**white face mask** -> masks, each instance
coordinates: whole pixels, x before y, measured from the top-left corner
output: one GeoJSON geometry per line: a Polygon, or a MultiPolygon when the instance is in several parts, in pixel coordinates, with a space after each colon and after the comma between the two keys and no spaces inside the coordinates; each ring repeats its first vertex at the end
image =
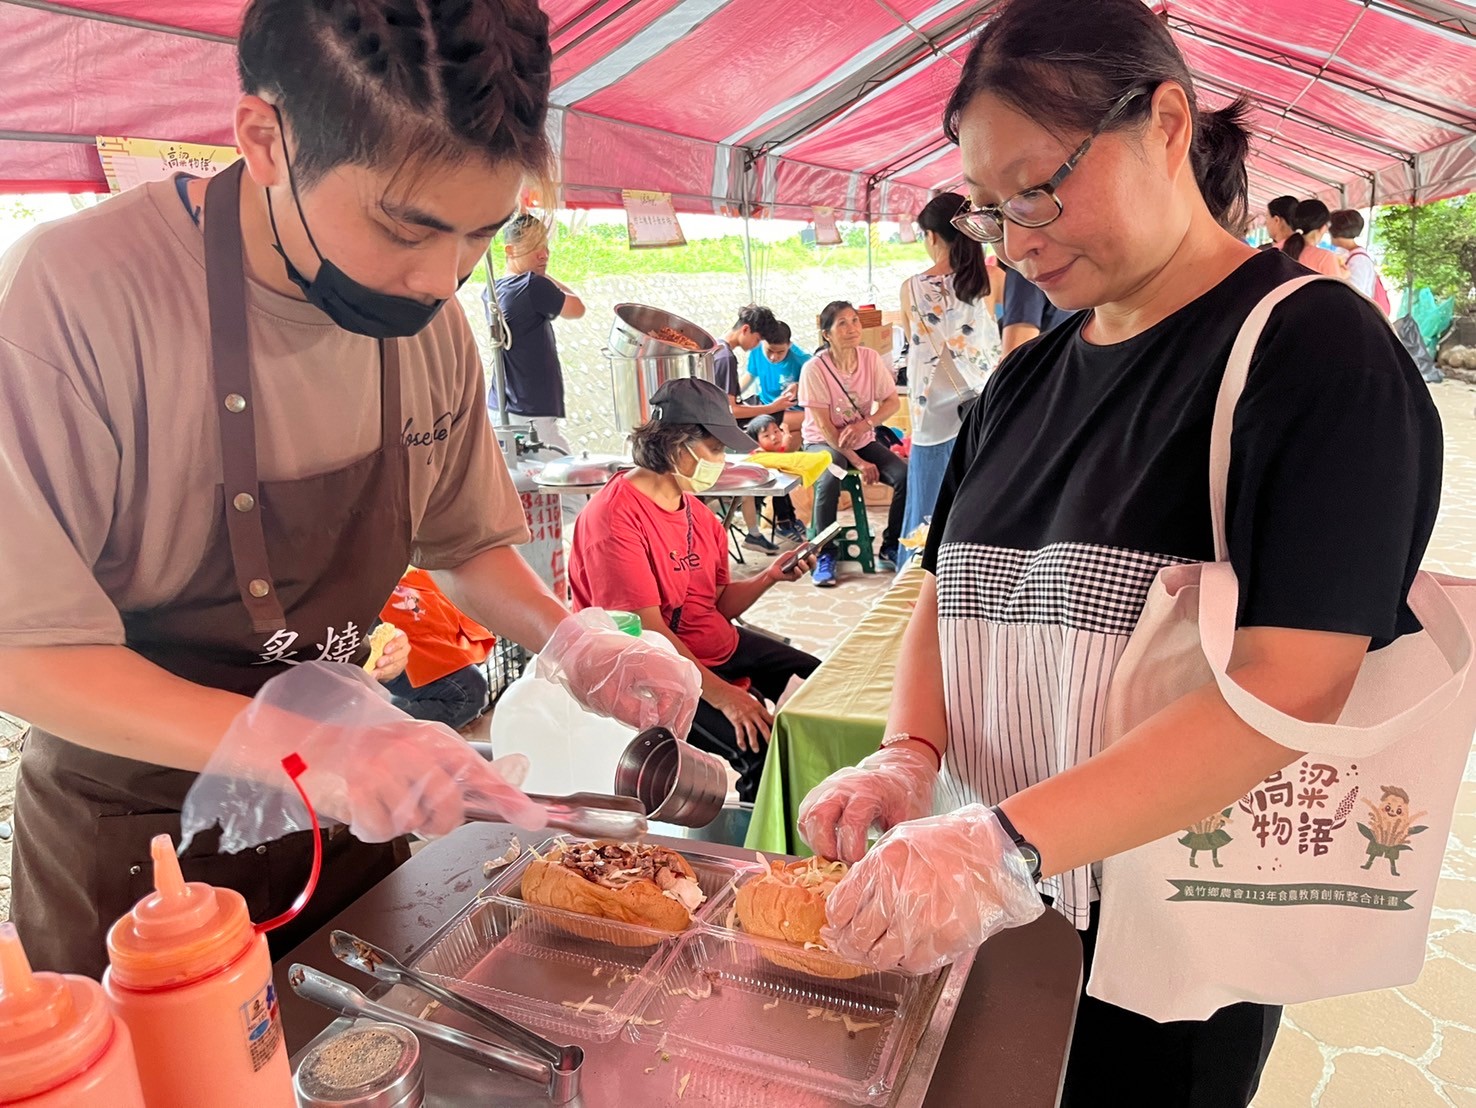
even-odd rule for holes
{"type": "Polygon", "coordinates": [[[686,449],[692,456],[696,463],[693,473],[689,476],[678,471],[676,475],[679,481],[687,485],[695,493],[705,492],[713,487],[724,471],[724,464],[701,458],[689,444],[686,449]]]}

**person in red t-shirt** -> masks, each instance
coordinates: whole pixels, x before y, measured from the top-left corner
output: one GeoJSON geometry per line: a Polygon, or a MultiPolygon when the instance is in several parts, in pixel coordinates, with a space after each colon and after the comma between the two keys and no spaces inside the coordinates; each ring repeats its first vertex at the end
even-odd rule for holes
{"type": "Polygon", "coordinates": [[[697,747],[722,755],[739,772],[738,798],[751,803],[757,790],[773,719],[766,702],[776,702],[793,676],[807,677],[819,663],[813,656],[732,623],[777,582],[797,580],[815,566],[813,556],[788,564],[781,558],[755,577],[730,580],[726,533],[721,522],[694,493],[709,489],[722,471],[725,449],[747,454],[754,444],[736,425],[723,391],[697,378],[668,382],[651,399],[652,418],[631,433],[632,454],[638,468],[609,482],[581,512],[575,529],[569,572],[575,608],[596,607],[634,612],[644,628],[662,634],[702,670],[702,698],[689,740],[697,747]]]}

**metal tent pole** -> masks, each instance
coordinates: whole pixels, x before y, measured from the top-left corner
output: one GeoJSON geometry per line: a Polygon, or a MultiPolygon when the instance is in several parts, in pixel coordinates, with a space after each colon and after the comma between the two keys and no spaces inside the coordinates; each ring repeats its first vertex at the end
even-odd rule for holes
{"type": "Polygon", "coordinates": [[[45,0],[0,0],[3,3],[56,15],[107,23],[127,28],[200,40],[225,45],[235,45],[235,37],[190,29],[146,20],[77,8],[45,0]]]}
{"type": "Polygon", "coordinates": [[[1369,189],[1368,216],[1366,229],[1367,245],[1371,249],[1374,242],[1374,230],[1377,212],[1377,176],[1370,173],[1368,180],[1369,189]]]}
{"type": "Polygon", "coordinates": [[[1419,224],[1421,211],[1419,201],[1419,157],[1416,153],[1409,160],[1411,179],[1410,203],[1411,207],[1411,234],[1406,266],[1404,315],[1411,314],[1414,298],[1414,258],[1418,245],[1419,224]]]}
{"type": "Polygon", "coordinates": [[[498,423],[505,429],[511,422],[507,408],[506,373],[504,357],[505,343],[508,334],[506,324],[497,299],[491,247],[485,255],[490,338],[491,366],[493,379],[492,387],[497,403],[498,423]]]}
{"type": "Polygon", "coordinates": [[[753,257],[750,223],[750,205],[745,194],[743,206],[744,260],[750,303],[757,303],[757,296],[754,276],[753,257]]]}
{"type": "Polygon", "coordinates": [[[874,262],[873,251],[872,197],[874,186],[874,178],[868,177],[866,185],[866,192],[864,210],[867,268],[867,282],[868,296],[875,302],[874,262]]]}
{"type": "Polygon", "coordinates": [[[753,254],[751,235],[751,185],[754,174],[755,157],[752,151],[745,148],[741,206],[743,222],[744,262],[749,294],[749,303],[757,303],[757,295],[754,275],[753,254]]]}

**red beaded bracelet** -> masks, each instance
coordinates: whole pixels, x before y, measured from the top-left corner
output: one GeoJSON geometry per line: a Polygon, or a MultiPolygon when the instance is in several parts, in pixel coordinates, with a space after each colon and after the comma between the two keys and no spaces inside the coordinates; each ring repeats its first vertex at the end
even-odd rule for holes
{"type": "Polygon", "coordinates": [[[900,732],[887,736],[882,742],[880,748],[886,749],[893,745],[905,741],[916,741],[928,747],[934,754],[938,762],[938,767],[940,771],[943,763],[943,751],[936,743],[924,737],[905,732],[900,732]]]}

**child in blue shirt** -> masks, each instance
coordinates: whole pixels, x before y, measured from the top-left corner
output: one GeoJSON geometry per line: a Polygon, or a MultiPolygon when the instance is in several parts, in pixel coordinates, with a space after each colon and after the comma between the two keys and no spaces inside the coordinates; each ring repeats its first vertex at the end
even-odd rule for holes
{"type": "Polygon", "coordinates": [[[810,356],[791,341],[791,330],[788,324],[781,321],[776,323],[772,337],[764,341],[758,350],[749,356],[746,368],[758,384],[761,404],[771,404],[779,400],[786,387],[797,384],[801,369],[810,356]]]}

